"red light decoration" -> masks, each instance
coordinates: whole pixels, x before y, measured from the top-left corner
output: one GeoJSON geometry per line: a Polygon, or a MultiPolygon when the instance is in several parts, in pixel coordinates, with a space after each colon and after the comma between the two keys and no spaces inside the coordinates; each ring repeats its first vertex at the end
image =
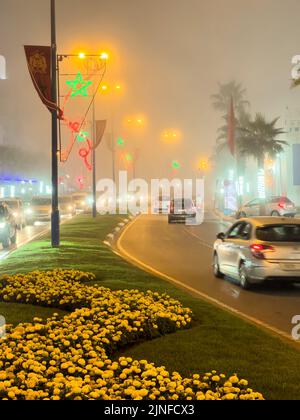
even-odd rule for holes
{"type": "Polygon", "coordinates": [[[92,171],[92,166],[90,162],[89,163],[88,158],[91,152],[92,148],[92,144],[91,140],[87,139],[87,142],[88,148],[81,148],[79,151],[79,156],[83,159],[86,166],[88,170],[92,171]]]}

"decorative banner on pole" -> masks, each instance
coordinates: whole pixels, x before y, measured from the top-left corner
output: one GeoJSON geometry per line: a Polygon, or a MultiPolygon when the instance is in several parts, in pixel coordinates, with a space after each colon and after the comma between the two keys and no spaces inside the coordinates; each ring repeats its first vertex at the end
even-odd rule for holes
{"type": "Polygon", "coordinates": [[[98,147],[101,143],[106,129],[107,121],[105,120],[100,120],[96,121],[96,137],[95,142],[92,148],[94,150],[98,148],[98,147]]]}
{"type": "Polygon", "coordinates": [[[52,101],[51,88],[51,47],[39,46],[24,46],[29,72],[33,82],[35,88],[40,98],[44,104],[49,110],[50,112],[57,111],[59,120],[63,118],[63,111],[52,101]]]}

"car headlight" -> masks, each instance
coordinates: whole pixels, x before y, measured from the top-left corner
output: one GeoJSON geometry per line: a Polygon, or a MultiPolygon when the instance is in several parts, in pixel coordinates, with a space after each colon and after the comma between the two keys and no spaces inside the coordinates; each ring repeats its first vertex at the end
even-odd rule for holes
{"type": "Polygon", "coordinates": [[[33,214],[33,210],[30,208],[29,208],[25,210],[25,212],[28,216],[29,215],[33,214]]]}
{"type": "Polygon", "coordinates": [[[18,212],[14,212],[13,215],[16,219],[19,215],[18,212]]]}
{"type": "Polygon", "coordinates": [[[0,229],[4,229],[6,227],[6,223],[5,222],[1,222],[0,225],[0,229]]]}
{"type": "Polygon", "coordinates": [[[69,206],[68,209],[69,211],[73,211],[73,207],[71,206],[69,206]]]}

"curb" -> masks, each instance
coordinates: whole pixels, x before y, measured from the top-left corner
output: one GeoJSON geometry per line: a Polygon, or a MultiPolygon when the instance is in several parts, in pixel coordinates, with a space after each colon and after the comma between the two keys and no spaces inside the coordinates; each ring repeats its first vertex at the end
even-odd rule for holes
{"type": "Polygon", "coordinates": [[[131,215],[121,221],[121,222],[117,223],[119,224],[114,228],[113,232],[109,233],[106,237],[106,238],[103,242],[103,244],[111,248],[112,248],[113,244],[117,238],[120,234],[123,229],[129,224],[135,220],[138,216],[139,215],[135,216],[131,215]]]}

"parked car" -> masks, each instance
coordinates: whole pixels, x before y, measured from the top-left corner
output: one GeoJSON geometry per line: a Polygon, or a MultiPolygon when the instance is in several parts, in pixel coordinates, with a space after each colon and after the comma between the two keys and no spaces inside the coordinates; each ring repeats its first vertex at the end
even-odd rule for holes
{"type": "Polygon", "coordinates": [[[191,220],[195,219],[197,214],[197,210],[193,200],[189,199],[172,199],[170,205],[170,210],[168,218],[169,225],[175,222],[181,222],[185,223],[189,220],[191,220]]]}
{"type": "Polygon", "coordinates": [[[10,210],[11,210],[16,222],[18,230],[26,226],[26,219],[24,209],[23,201],[19,198],[5,198],[0,200],[0,205],[4,203],[6,203],[10,210]]]}
{"type": "Polygon", "coordinates": [[[68,196],[61,196],[63,197],[59,197],[59,205],[60,215],[62,218],[66,217],[70,217],[75,215],[75,207],[73,202],[72,197],[68,196]]]}
{"type": "Polygon", "coordinates": [[[25,211],[26,221],[28,225],[32,225],[36,222],[46,222],[51,220],[52,204],[52,202],[51,197],[34,197],[31,201],[30,206],[27,207],[25,211]]]}
{"type": "Polygon", "coordinates": [[[282,281],[293,283],[300,283],[300,220],[288,218],[262,217],[255,218],[243,219],[234,224],[227,233],[220,233],[214,245],[213,267],[215,276],[220,278],[226,275],[238,280],[241,286],[246,289],[250,288],[254,284],[258,284],[271,281],[282,281]]]}
{"type": "Polygon", "coordinates": [[[289,198],[285,197],[276,196],[265,199],[261,199],[257,198],[249,202],[240,208],[237,212],[237,218],[251,217],[262,216],[273,216],[280,217],[278,216],[289,217],[295,217],[297,213],[297,209],[295,205],[289,198]]]}
{"type": "Polygon", "coordinates": [[[8,249],[10,246],[10,244],[16,244],[17,238],[17,226],[15,218],[13,216],[12,212],[9,208],[5,203],[1,203],[3,204],[0,204],[0,244],[1,242],[4,249],[8,249]]]}

